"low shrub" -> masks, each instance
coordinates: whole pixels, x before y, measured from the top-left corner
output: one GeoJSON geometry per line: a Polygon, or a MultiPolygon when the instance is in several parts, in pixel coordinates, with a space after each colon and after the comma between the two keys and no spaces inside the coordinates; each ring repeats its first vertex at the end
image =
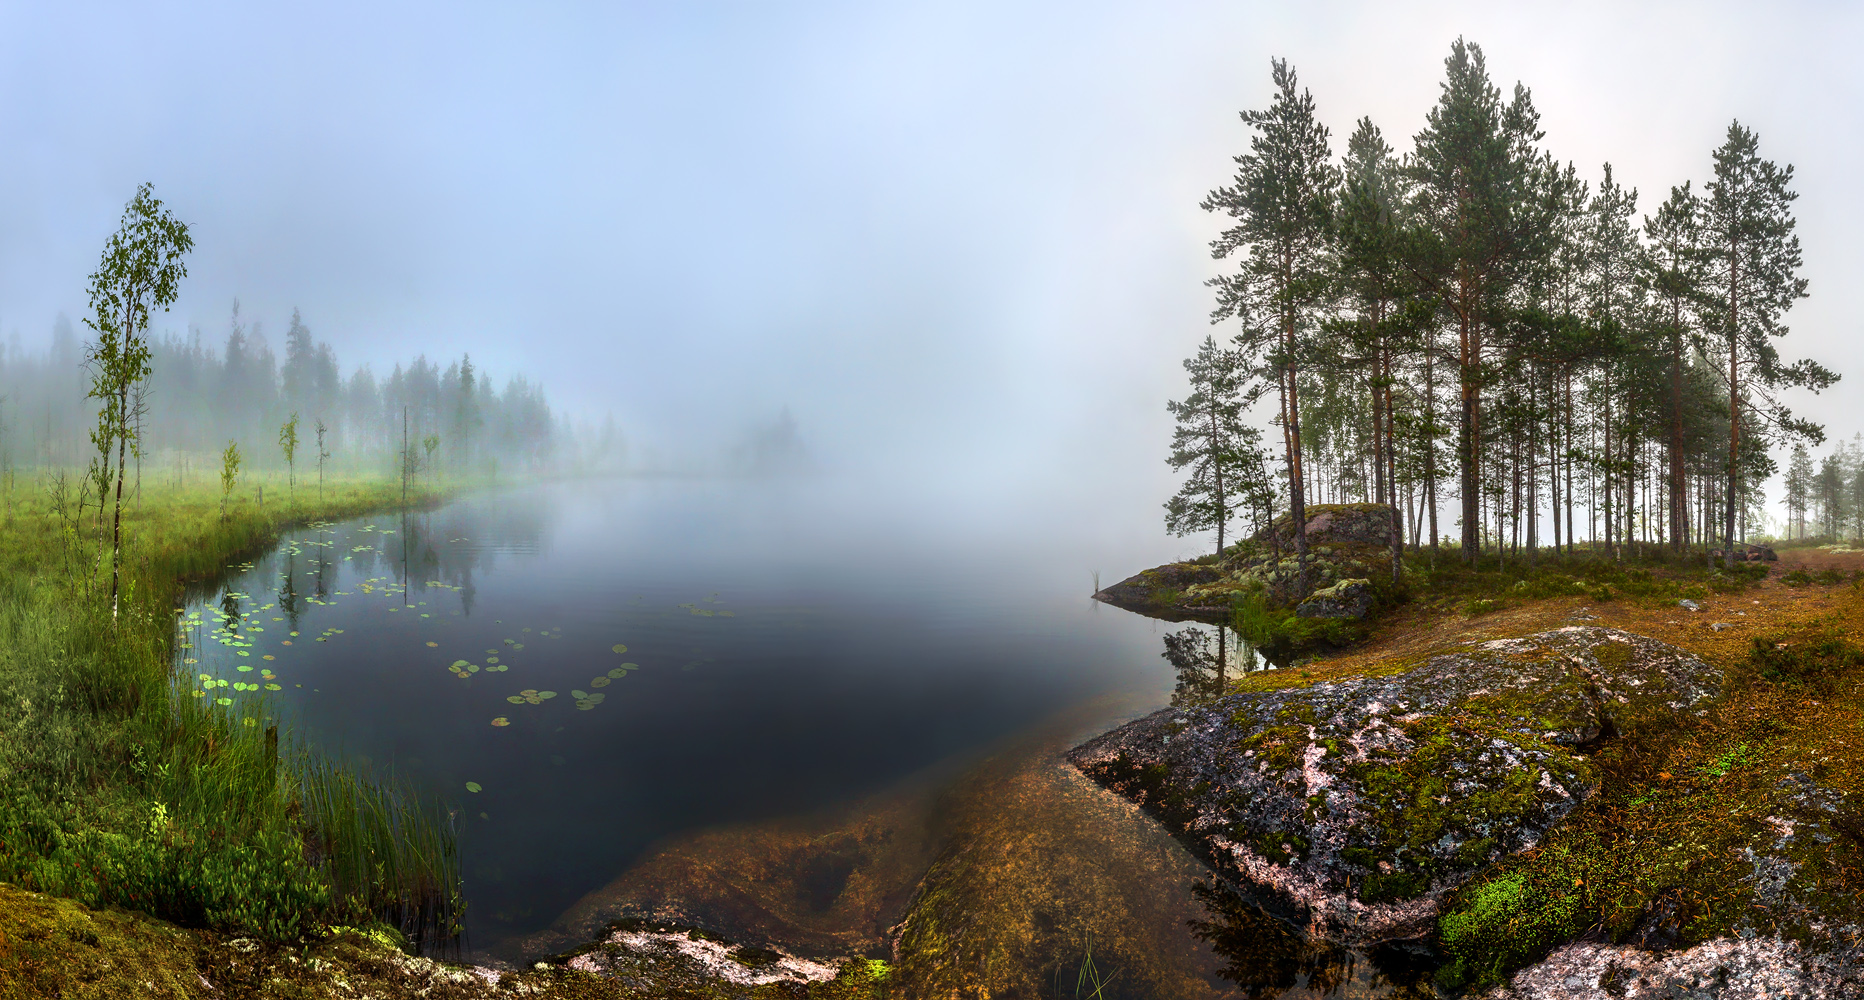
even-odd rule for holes
{"type": "Polygon", "coordinates": [[[1817,627],[1790,632],[1755,636],[1751,641],[1749,663],[1763,678],[1776,683],[1828,687],[1845,671],[1864,664],[1864,651],[1831,627],[1817,627]]]}

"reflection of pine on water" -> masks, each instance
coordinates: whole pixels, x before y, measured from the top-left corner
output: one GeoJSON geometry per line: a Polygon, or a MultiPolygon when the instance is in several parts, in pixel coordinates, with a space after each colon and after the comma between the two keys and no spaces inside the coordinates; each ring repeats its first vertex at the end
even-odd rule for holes
{"type": "Polygon", "coordinates": [[[1165,635],[1163,657],[1171,663],[1178,676],[1171,702],[1174,707],[1204,703],[1221,696],[1229,678],[1274,667],[1258,655],[1254,647],[1229,628],[1194,625],[1165,635]]]}

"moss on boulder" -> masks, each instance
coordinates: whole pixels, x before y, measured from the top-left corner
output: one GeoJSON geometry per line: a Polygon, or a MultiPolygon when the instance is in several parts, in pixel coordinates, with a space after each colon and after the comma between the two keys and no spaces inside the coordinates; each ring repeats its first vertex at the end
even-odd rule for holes
{"type": "Polygon", "coordinates": [[[1500,858],[1532,847],[1590,793],[1598,781],[1586,753],[1593,742],[1657,714],[1697,711],[1720,691],[1721,673],[1690,654],[1649,638],[1606,628],[1570,627],[1518,639],[1498,640],[1452,649],[1399,669],[1299,686],[1237,693],[1206,707],[1165,710],[1078,746],[1070,758],[1084,773],[1148,808],[1230,881],[1271,910],[1325,937],[1355,945],[1431,935],[1444,900],[1456,888],[1500,858]]]}

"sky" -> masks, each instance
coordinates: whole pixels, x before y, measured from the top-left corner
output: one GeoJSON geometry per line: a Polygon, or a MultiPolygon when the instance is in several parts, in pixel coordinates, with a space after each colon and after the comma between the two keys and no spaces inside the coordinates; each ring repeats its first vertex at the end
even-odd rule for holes
{"type": "Polygon", "coordinates": [[[1650,213],[1676,183],[1702,180],[1732,118],[1758,131],[1763,155],[1794,167],[1810,298],[1791,312],[1787,356],[1812,356],[1846,376],[1838,390],[1791,402],[1844,438],[1864,428],[1850,399],[1864,378],[1857,317],[1844,290],[1863,262],[1864,190],[1851,176],[1864,154],[1864,70],[1852,51],[1864,12],[1837,4],[984,3],[467,4],[0,4],[0,336],[43,345],[57,314],[82,315],[85,278],[136,185],[145,180],[192,229],[197,247],[169,328],[223,338],[234,297],[278,339],[294,306],[346,367],[468,352],[486,369],[540,379],[562,409],[595,420],[611,413],[641,455],[718,447],[787,406],[823,462],[913,477],[926,495],[1090,526],[1112,547],[1169,553],[1194,545],[1163,536],[1158,505],[1173,491],[1164,400],[1184,393],[1179,362],[1209,330],[1209,243],[1220,222],[1197,207],[1248,141],[1236,112],[1268,103],[1270,58],[1290,59],[1341,149],[1357,118],[1369,115],[1403,152],[1435,99],[1449,45],[1459,34],[1483,46],[1495,83],[1531,87],[1551,151],[1595,181],[1605,160],[1650,213]]]}

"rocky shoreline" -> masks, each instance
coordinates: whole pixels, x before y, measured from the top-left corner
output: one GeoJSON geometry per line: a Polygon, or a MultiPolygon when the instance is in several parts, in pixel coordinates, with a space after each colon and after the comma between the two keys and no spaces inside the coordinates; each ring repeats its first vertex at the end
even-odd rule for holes
{"type": "MultiPolygon", "coordinates": [[[[1319,944],[1365,949],[1392,942],[1436,946],[1449,903],[1462,901],[1457,921],[1495,919],[1460,895],[1506,857],[1533,853],[1599,786],[1593,755],[1615,741],[1635,740],[1707,714],[1727,688],[1724,671],[1679,648],[1639,634],[1595,626],[1570,626],[1515,638],[1463,644],[1426,656],[1376,663],[1357,675],[1306,681],[1294,670],[1256,675],[1213,704],[1160,711],[1080,745],[1070,758],[1084,773],[1153,814],[1237,892],[1319,944]]],[[[1855,898],[1834,899],[1819,876],[1856,856],[1864,827],[1842,793],[1806,773],[1790,773],[1775,783],[1735,847],[1737,871],[1720,918],[1684,906],[1659,884],[1617,941],[1595,928],[1521,968],[1484,995],[1496,1000],[1614,997],[1864,997],[1864,956],[1855,898]]]]}

